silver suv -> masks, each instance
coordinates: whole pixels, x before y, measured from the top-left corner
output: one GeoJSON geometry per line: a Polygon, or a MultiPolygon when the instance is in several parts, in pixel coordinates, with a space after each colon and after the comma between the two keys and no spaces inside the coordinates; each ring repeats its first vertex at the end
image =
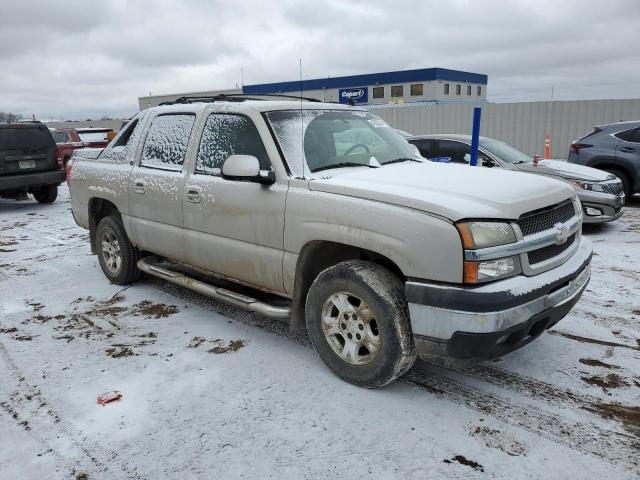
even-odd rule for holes
{"type": "Polygon", "coordinates": [[[581,236],[582,213],[574,190],[563,182],[518,173],[439,165],[424,160],[381,119],[366,111],[341,105],[303,102],[232,99],[170,105],[145,110],[133,119],[103,151],[82,149],[72,160],[69,177],[73,214],[78,224],[90,230],[91,245],[107,278],[115,284],[129,284],[145,272],[225,302],[288,322],[292,329],[306,329],[319,356],[340,378],[365,387],[379,387],[392,381],[410,368],[417,356],[451,365],[471,364],[499,356],[527,344],[566,315],[583,293],[590,276],[591,243],[581,236]]]}

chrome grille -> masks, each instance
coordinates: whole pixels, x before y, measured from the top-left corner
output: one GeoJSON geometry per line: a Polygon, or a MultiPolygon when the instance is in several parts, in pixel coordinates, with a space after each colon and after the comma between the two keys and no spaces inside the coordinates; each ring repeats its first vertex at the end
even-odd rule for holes
{"type": "Polygon", "coordinates": [[[555,244],[546,246],[529,252],[527,253],[528,259],[530,265],[534,265],[555,257],[561,254],[565,251],[574,243],[577,234],[574,234],[569,237],[565,243],[558,245],[555,244]]]}
{"type": "Polygon", "coordinates": [[[553,228],[556,223],[565,222],[576,215],[573,203],[568,200],[557,205],[525,214],[521,216],[517,223],[521,230],[524,236],[532,235],[553,228]]]}

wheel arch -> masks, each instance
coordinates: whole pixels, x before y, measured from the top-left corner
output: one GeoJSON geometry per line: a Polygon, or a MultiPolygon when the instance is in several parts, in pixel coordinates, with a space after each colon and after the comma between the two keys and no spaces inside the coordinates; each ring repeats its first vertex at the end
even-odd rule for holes
{"type": "Polygon", "coordinates": [[[371,261],[386,268],[405,282],[406,277],[398,265],[386,256],[373,251],[356,246],[329,241],[310,241],[302,247],[296,263],[290,325],[292,330],[300,330],[305,329],[305,303],[307,294],[312,283],[323,270],[344,261],[357,259],[371,261]]]}
{"type": "Polygon", "coordinates": [[[88,212],[89,226],[91,250],[93,254],[97,254],[96,243],[96,232],[97,226],[101,220],[107,216],[113,215],[120,219],[122,218],[119,211],[115,204],[108,200],[98,197],[92,197],[88,203],[88,212]]]}
{"type": "Polygon", "coordinates": [[[632,188],[637,182],[637,178],[634,167],[629,162],[619,158],[609,157],[596,157],[591,159],[586,166],[602,170],[609,169],[620,171],[626,175],[632,183],[632,188]]]}

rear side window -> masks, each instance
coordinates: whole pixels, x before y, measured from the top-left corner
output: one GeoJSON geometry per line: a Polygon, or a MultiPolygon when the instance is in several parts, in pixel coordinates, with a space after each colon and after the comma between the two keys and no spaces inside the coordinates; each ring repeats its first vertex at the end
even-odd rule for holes
{"type": "Polygon", "coordinates": [[[425,140],[421,140],[413,142],[418,148],[421,155],[425,158],[431,158],[435,157],[435,140],[431,139],[427,139],[425,140]]]}
{"type": "Polygon", "coordinates": [[[145,141],[140,163],[144,166],[174,170],[178,171],[182,169],[190,135],[195,119],[195,115],[191,114],[170,114],[156,117],[153,121],[151,125],[145,141]]]}
{"type": "Polygon", "coordinates": [[[89,143],[92,142],[103,142],[108,141],[107,134],[110,130],[106,130],[102,131],[79,131],[78,134],[81,141],[89,143]]]}
{"type": "Polygon", "coordinates": [[[246,116],[231,114],[213,114],[209,116],[206,122],[202,136],[197,157],[195,172],[201,174],[220,175],[223,163],[230,156],[235,154],[255,156],[259,161],[261,169],[267,170],[271,167],[265,147],[254,123],[246,116]]]}
{"type": "Polygon", "coordinates": [[[636,129],[625,130],[614,135],[621,140],[628,142],[640,143],[640,128],[634,128],[636,129]]]}
{"type": "Polygon", "coordinates": [[[69,134],[66,132],[56,132],[54,135],[54,141],[57,143],[66,143],[70,142],[69,134]]]}
{"type": "Polygon", "coordinates": [[[466,144],[460,142],[447,140],[438,140],[438,157],[451,157],[451,162],[460,163],[468,163],[464,158],[465,154],[470,154],[470,146],[466,144]]]}
{"type": "Polygon", "coordinates": [[[17,125],[15,128],[0,128],[0,149],[40,149],[55,146],[51,132],[44,126],[25,128],[17,125]]]}

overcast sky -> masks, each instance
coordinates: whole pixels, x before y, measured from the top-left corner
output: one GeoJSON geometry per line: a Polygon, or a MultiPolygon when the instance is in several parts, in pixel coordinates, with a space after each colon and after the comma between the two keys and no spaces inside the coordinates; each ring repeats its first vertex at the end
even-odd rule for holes
{"type": "Polygon", "coordinates": [[[6,0],[0,10],[0,110],[46,118],[83,119],[104,116],[128,116],[137,111],[137,98],[142,95],[229,88],[241,83],[240,71],[243,66],[245,84],[298,79],[298,58],[303,57],[303,78],[312,78],[430,67],[457,69],[488,74],[488,100],[498,102],[548,99],[553,85],[557,99],[640,98],[640,0],[572,1],[447,0],[402,2],[370,0],[296,1],[252,0],[218,2],[210,0],[169,1],[83,0],[6,0]]]}

